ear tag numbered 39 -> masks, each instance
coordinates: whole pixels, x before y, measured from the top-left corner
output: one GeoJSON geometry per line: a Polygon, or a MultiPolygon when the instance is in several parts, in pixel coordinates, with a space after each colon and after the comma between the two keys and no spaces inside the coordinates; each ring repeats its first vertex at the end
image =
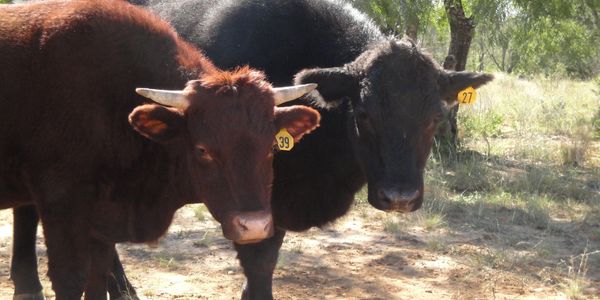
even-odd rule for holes
{"type": "Polygon", "coordinates": [[[291,151],[294,146],[294,139],[290,133],[284,128],[282,128],[276,135],[276,143],[279,150],[286,151],[291,151]]]}
{"type": "Polygon", "coordinates": [[[457,97],[460,104],[472,104],[476,102],[477,98],[477,92],[473,87],[469,87],[459,92],[457,97]]]}

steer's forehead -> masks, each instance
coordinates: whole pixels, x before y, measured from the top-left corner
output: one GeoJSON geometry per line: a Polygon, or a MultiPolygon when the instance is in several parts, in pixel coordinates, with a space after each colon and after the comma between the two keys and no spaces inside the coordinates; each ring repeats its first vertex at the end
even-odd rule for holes
{"type": "Polygon", "coordinates": [[[210,129],[219,129],[229,131],[249,131],[258,133],[265,132],[269,132],[274,118],[274,107],[271,101],[264,101],[260,98],[251,96],[244,96],[242,91],[238,91],[239,95],[232,95],[226,96],[222,95],[213,97],[204,101],[189,111],[188,117],[191,122],[198,122],[206,126],[210,129]]]}
{"type": "Polygon", "coordinates": [[[414,44],[404,41],[389,41],[376,46],[370,54],[364,57],[363,71],[366,90],[362,90],[367,105],[384,112],[388,115],[407,115],[416,117],[441,109],[441,104],[439,94],[438,80],[441,70],[436,62],[427,54],[418,49],[414,44]]]}
{"type": "Polygon", "coordinates": [[[243,68],[232,72],[222,72],[192,83],[187,87],[194,89],[190,96],[191,105],[186,113],[192,136],[212,140],[221,140],[228,139],[232,141],[243,139],[253,139],[259,141],[263,139],[272,139],[273,132],[274,106],[273,94],[270,84],[266,82],[262,73],[247,68],[243,68]]]}

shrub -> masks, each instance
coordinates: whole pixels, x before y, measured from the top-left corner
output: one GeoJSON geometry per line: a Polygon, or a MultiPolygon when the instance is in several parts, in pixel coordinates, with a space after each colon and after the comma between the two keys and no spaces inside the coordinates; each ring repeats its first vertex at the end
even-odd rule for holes
{"type": "Polygon", "coordinates": [[[498,137],[501,133],[501,127],[504,121],[504,117],[498,113],[494,111],[487,111],[485,112],[477,113],[473,113],[463,114],[460,123],[463,127],[464,132],[465,136],[473,138],[482,137],[498,137]]]}

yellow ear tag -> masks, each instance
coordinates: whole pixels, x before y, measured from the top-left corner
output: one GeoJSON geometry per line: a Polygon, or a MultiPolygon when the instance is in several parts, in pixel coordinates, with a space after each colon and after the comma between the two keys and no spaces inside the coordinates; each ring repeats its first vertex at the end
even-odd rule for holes
{"type": "Polygon", "coordinates": [[[288,132],[286,128],[282,128],[276,135],[276,141],[278,149],[284,151],[290,151],[294,146],[294,139],[290,133],[288,132]]]}
{"type": "Polygon", "coordinates": [[[472,104],[476,102],[477,98],[477,91],[472,87],[468,87],[458,93],[458,102],[461,104],[472,104]]]}

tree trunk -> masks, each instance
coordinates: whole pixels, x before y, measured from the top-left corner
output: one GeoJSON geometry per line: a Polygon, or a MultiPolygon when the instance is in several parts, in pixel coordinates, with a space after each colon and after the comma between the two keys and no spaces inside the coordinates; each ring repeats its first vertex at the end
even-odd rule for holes
{"type": "Polygon", "coordinates": [[[453,55],[456,60],[456,71],[463,71],[465,68],[475,26],[473,17],[466,17],[463,9],[461,0],[444,0],[445,8],[450,26],[451,36],[450,46],[449,48],[448,55],[453,55]]]}
{"type": "Polygon", "coordinates": [[[412,39],[417,44],[418,32],[420,23],[419,14],[417,13],[418,9],[414,0],[410,1],[405,0],[401,0],[399,3],[399,8],[403,19],[405,23],[405,35],[412,39]]]}
{"type": "Polygon", "coordinates": [[[506,71],[506,59],[507,49],[506,47],[502,47],[502,51],[501,66],[501,71],[506,71]]]}
{"type": "Polygon", "coordinates": [[[596,30],[600,33],[600,19],[597,6],[598,2],[595,2],[591,0],[586,0],[585,3],[588,7],[589,8],[593,18],[593,24],[596,30]]]}
{"type": "Polygon", "coordinates": [[[416,43],[417,43],[417,41],[418,23],[408,23],[406,27],[405,34],[410,38],[416,43]]]}
{"type": "MultiPolygon", "coordinates": [[[[444,62],[444,68],[448,70],[459,71],[465,70],[467,59],[473,36],[475,25],[473,17],[466,17],[463,9],[461,0],[444,0],[444,4],[450,26],[451,39],[447,57],[444,62]]],[[[457,137],[458,131],[457,122],[458,104],[448,112],[446,120],[440,125],[436,136],[439,142],[447,145],[451,148],[447,150],[455,150],[457,143],[457,137]]]]}

